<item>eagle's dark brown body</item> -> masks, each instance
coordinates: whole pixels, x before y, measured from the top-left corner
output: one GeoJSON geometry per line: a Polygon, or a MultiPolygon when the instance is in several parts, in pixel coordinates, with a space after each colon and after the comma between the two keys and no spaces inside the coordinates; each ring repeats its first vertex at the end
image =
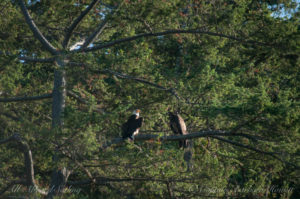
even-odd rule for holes
{"type": "MultiPolygon", "coordinates": [[[[177,113],[175,113],[169,112],[170,127],[172,130],[174,134],[184,135],[188,134],[185,123],[181,116],[177,113]]],[[[179,147],[184,147],[185,149],[188,145],[188,144],[187,140],[180,140],[179,143],[179,147]]]]}

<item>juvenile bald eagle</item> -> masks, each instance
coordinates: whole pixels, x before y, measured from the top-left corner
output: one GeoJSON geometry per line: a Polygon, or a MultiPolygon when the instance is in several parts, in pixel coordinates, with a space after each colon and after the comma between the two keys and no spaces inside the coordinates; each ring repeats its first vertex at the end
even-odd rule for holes
{"type": "MultiPolygon", "coordinates": [[[[170,127],[172,130],[174,134],[184,135],[188,134],[185,123],[181,116],[176,112],[176,113],[169,112],[170,127]]],[[[181,140],[180,139],[179,144],[180,149],[181,147],[185,148],[189,145],[188,144],[187,140],[181,140]]]]}
{"type": "Polygon", "coordinates": [[[143,122],[143,118],[141,117],[139,117],[140,110],[138,109],[136,109],[129,118],[127,122],[122,125],[122,135],[123,139],[128,138],[130,138],[132,141],[134,138],[134,136],[138,134],[143,122]]]}

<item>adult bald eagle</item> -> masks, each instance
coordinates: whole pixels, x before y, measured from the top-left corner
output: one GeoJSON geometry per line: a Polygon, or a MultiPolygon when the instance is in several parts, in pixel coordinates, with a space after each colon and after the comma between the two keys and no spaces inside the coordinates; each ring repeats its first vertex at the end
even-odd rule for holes
{"type": "MultiPolygon", "coordinates": [[[[185,123],[181,116],[176,112],[176,113],[169,112],[168,115],[169,113],[170,126],[174,134],[184,135],[188,134],[185,123]]],[[[188,141],[186,140],[181,140],[180,139],[179,144],[180,149],[181,147],[186,148],[188,145],[188,141]]]]}
{"type": "Polygon", "coordinates": [[[123,139],[128,138],[130,138],[132,141],[134,138],[134,136],[138,134],[143,122],[143,118],[141,117],[139,117],[140,110],[138,109],[136,109],[129,118],[127,122],[122,125],[122,135],[123,139]]]}

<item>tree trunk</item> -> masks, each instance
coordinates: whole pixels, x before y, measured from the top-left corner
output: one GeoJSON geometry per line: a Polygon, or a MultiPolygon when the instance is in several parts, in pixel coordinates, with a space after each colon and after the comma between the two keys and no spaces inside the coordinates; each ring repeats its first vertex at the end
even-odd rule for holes
{"type": "Polygon", "coordinates": [[[71,172],[65,168],[55,171],[53,171],[51,178],[51,182],[47,197],[47,199],[51,199],[55,196],[58,196],[62,194],[64,190],[66,184],[69,176],[71,172]]]}
{"type": "MultiPolygon", "coordinates": [[[[57,58],[56,62],[59,68],[54,72],[54,83],[52,95],[53,96],[52,109],[52,128],[56,130],[60,130],[63,126],[63,115],[65,107],[66,91],[66,83],[64,65],[65,65],[63,60],[57,58]]],[[[55,196],[62,194],[66,184],[68,178],[71,172],[66,168],[64,167],[60,168],[54,169],[51,177],[51,182],[48,194],[46,198],[51,199],[55,196]]],[[[57,164],[59,160],[58,158],[58,154],[55,154],[53,159],[57,164]]]]}
{"type": "Polygon", "coordinates": [[[63,124],[63,114],[65,106],[66,91],[66,87],[65,72],[63,68],[63,64],[60,60],[58,61],[59,69],[54,71],[54,85],[52,94],[53,98],[52,107],[52,128],[61,127],[63,124]]]}

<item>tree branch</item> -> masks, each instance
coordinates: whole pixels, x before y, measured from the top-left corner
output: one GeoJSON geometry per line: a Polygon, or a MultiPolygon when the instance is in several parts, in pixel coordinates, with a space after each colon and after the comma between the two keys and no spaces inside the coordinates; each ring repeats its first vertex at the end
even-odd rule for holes
{"type": "MultiPolygon", "coordinates": [[[[139,134],[134,137],[134,140],[138,141],[142,141],[149,140],[158,139],[163,142],[168,141],[177,141],[181,140],[198,138],[202,137],[215,136],[235,136],[250,137],[253,139],[255,139],[255,137],[247,134],[239,133],[232,133],[219,130],[210,130],[208,131],[203,131],[181,135],[180,135],[160,136],[156,134],[139,134]]],[[[122,138],[116,138],[102,146],[101,149],[104,149],[111,146],[111,145],[120,143],[124,141],[122,138]]]]}
{"type": "MultiPolygon", "coordinates": [[[[125,74],[113,71],[108,69],[103,69],[105,70],[92,70],[92,72],[97,73],[108,74],[106,73],[114,75],[122,79],[128,79],[136,81],[141,83],[146,84],[159,89],[170,93],[175,96],[178,100],[183,100],[178,94],[174,88],[167,88],[151,82],[137,77],[135,77],[125,74]]],[[[185,102],[187,101],[185,100],[184,100],[185,102]]]]}
{"type": "Polygon", "coordinates": [[[58,52],[43,35],[38,28],[31,17],[28,11],[28,10],[25,5],[24,0],[19,0],[19,4],[23,14],[25,18],[26,23],[28,24],[35,37],[39,40],[46,49],[53,55],[57,55],[58,53],[58,52]]]}
{"type": "MultiPolygon", "coordinates": [[[[227,132],[219,130],[215,130],[211,131],[203,131],[192,133],[191,133],[184,135],[179,135],[161,136],[153,134],[139,134],[134,137],[134,140],[139,141],[158,139],[162,142],[169,141],[176,141],[188,139],[193,139],[203,137],[211,137],[231,144],[237,146],[251,150],[256,152],[259,153],[268,155],[284,163],[292,166],[298,169],[300,168],[300,167],[294,164],[284,160],[275,155],[275,154],[276,153],[263,151],[254,147],[247,145],[245,145],[229,140],[219,137],[220,136],[234,136],[243,137],[254,140],[258,140],[256,137],[248,134],[241,133],[227,132]]],[[[116,138],[99,148],[103,150],[109,147],[114,144],[118,144],[124,141],[124,139],[120,138],[116,138]]]]}
{"type": "MultiPolygon", "coordinates": [[[[183,101],[184,103],[191,104],[189,101],[180,97],[176,90],[173,88],[167,88],[160,85],[137,77],[131,76],[126,74],[113,71],[108,69],[100,70],[95,70],[89,69],[91,72],[103,74],[111,74],[122,79],[127,79],[136,81],[141,83],[146,84],[159,89],[170,93],[174,96],[179,100],[183,101]]],[[[66,63],[71,66],[88,66],[87,64],[81,63],[71,62],[66,63]]],[[[71,93],[70,95],[72,96],[71,93]]]]}
{"type": "Polygon", "coordinates": [[[251,40],[247,40],[240,38],[239,38],[232,36],[219,33],[212,32],[201,30],[194,29],[190,30],[169,30],[161,32],[153,33],[147,33],[139,34],[134,36],[121,39],[97,45],[93,47],[85,49],[79,49],[73,52],[89,52],[99,50],[101,49],[110,47],[115,45],[118,44],[131,41],[136,40],[143,37],[148,37],[161,36],[173,34],[202,34],[224,38],[225,38],[237,41],[244,43],[254,44],[263,45],[263,46],[268,45],[268,44],[251,40]]]}
{"type": "MultiPolygon", "coordinates": [[[[152,86],[161,90],[168,92],[174,96],[179,100],[187,104],[195,104],[197,103],[192,103],[188,100],[181,97],[174,88],[167,88],[155,83],[148,81],[144,79],[132,76],[122,73],[113,71],[108,69],[100,70],[95,70],[89,69],[91,72],[103,74],[111,74],[122,79],[127,79],[135,81],[152,86]]],[[[87,64],[74,62],[68,62],[67,64],[70,66],[88,66],[87,64]]]]}
{"type": "Polygon", "coordinates": [[[6,98],[0,98],[0,102],[11,102],[26,101],[40,100],[43,99],[52,98],[52,94],[50,93],[51,94],[46,94],[38,96],[31,96],[27,97],[27,96],[22,97],[6,98]]]}
{"type": "MultiPolygon", "coordinates": [[[[88,106],[89,102],[87,100],[79,96],[72,91],[69,91],[68,89],[67,94],[67,95],[75,99],[79,102],[83,104],[87,104],[88,106]]],[[[102,114],[105,113],[105,110],[100,108],[93,108],[93,110],[97,112],[102,114]]]]}
{"type": "Polygon", "coordinates": [[[284,160],[277,156],[272,152],[269,152],[263,151],[254,147],[248,145],[244,145],[233,141],[216,136],[209,136],[211,137],[227,143],[243,148],[254,151],[258,153],[264,154],[272,157],[288,165],[292,166],[297,169],[300,169],[300,167],[294,164],[284,160]]]}
{"type": "Polygon", "coordinates": [[[89,12],[99,1],[100,0],[93,0],[85,10],[76,18],[70,26],[70,27],[67,28],[63,43],[62,42],[63,48],[66,48],[68,45],[71,37],[73,33],[73,32],[77,26],[82,20],[89,12]]]}
{"type": "Polygon", "coordinates": [[[91,181],[96,182],[95,178],[93,176],[89,170],[80,162],[69,152],[67,150],[59,149],[62,153],[65,156],[71,160],[81,169],[85,172],[91,181]]]}
{"type": "Polygon", "coordinates": [[[19,118],[12,115],[8,113],[0,113],[1,115],[5,115],[4,116],[16,121],[20,121],[20,119],[19,118]]]}
{"type": "Polygon", "coordinates": [[[55,60],[55,58],[41,58],[25,57],[21,56],[17,59],[27,62],[33,62],[48,63],[53,63],[55,60]]]}
{"type": "Polygon", "coordinates": [[[48,58],[37,58],[31,57],[19,56],[18,54],[14,54],[9,52],[5,52],[5,53],[0,50],[0,55],[8,56],[17,57],[18,57],[19,60],[27,62],[33,62],[48,63],[52,63],[56,60],[55,59],[54,57],[48,58]]]}
{"type": "Polygon", "coordinates": [[[118,10],[122,4],[122,2],[118,7],[111,12],[109,16],[106,16],[102,23],[98,26],[96,30],[87,38],[82,46],[82,49],[84,49],[90,45],[92,43],[93,43],[96,38],[102,33],[106,26],[108,21],[118,10]]]}
{"type": "Polygon", "coordinates": [[[12,136],[6,139],[2,140],[0,140],[0,144],[8,143],[9,142],[13,141],[18,143],[17,149],[18,148],[24,155],[24,162],[26,174],[26,185],[29,186],[33,186],[40,194],[44,195],[48,194],[46,192],[38,188],[38,187],[35,182],[34,175],[33,161],[32,157],[32,153],[30,149],[28,144],[21,138],[19,134],[18,135],[17,133],[12,136]]]}
{"type": "MultiPolygon", "coordinates": [[[[208,176],[201,176],[201,178],[181,178],[183,179],[170,178],[162,179],[154,178],[148,177],[150,178],[121,178],[103,177],[97,177],[96,180],[96,184],[101,185],[111,182],[137,182],[135,181],[144,182],[159,182],[163,183],[170,182],[181,182],[194,183],[198,180],[200,180],[203,178],[208,178],[208,176]]],[[[79,181],[70,181],[66,184],[71,185],[87,185],[93,183],[93,181],[89,180],[83,180],[79,181]]]]}

